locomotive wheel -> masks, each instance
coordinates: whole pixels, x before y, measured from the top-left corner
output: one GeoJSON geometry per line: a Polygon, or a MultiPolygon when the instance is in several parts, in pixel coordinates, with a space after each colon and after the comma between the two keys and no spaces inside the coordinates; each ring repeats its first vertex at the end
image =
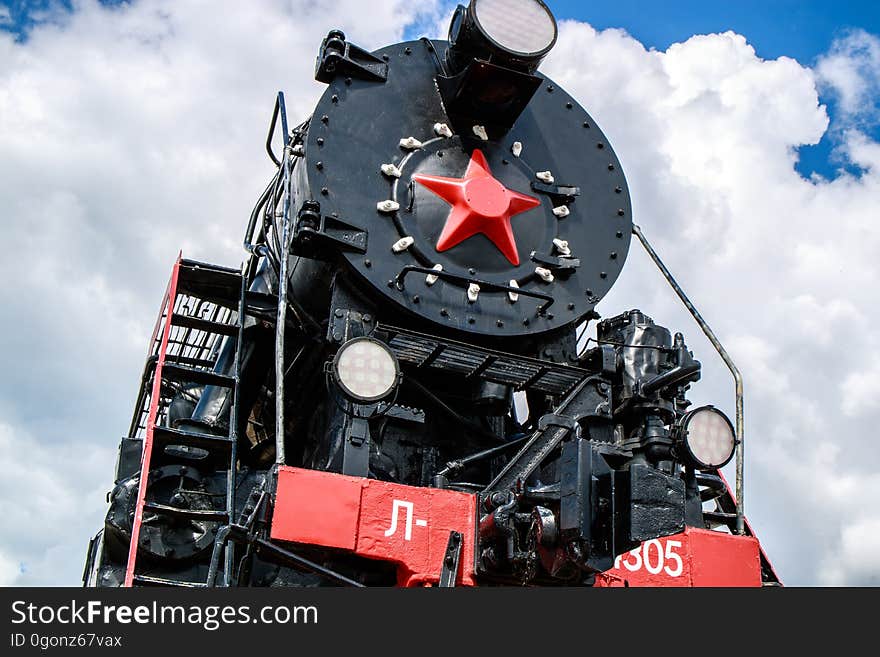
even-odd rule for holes
{"type": "MultiPolygon", "coordinates": [[[[211,550],[220,522],[177,518],[145,511],[141,527],[138,549],[139,556],[153,561],[173,561],[178,562],[196,559],[211,550]]],[[[150,497],[149,501],[177,508],[196,510],[219,510],[214,500],[223,500],[223,495],[212,492],[201,474],[191,466],[170,465],[150,471],[150,497]]],[[[127,546],[131,539],[131,529],[136,507],[140,476],[137,474],[119,483],[113,491],[111,505],[106,522],[108,536],[112,535],[117,542],[127,546]]]]}

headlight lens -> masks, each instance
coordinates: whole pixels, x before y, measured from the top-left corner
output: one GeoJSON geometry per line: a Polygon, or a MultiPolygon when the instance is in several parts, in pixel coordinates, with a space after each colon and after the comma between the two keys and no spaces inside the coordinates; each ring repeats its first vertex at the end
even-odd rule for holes
{"type": "Polygon", "coordinates": [[[474,0],[473,8],[477,22],[485,35],[501,47],[515,54],[530,55],[541,53],[551,47],[556,37],[556,25],[551,13],[544,3],[537,0],[474,0]]]}
{"type": "Polygon", "coordinates": [[[681,420],[679,430],[685,457],[698,469],[717,469],[727,464],[733,456],[736,444],[735,432],[731,421],[719,410],[711,406],[704,406],[689,412],[681,420]]]}
{"type": "Polygon", "coordinates": [[[358,402],[374,402],[385,398],[396,388],[399,377],[399,365],[394,355],[384,343],[369,337],[358,337],[347,342],[340,347],[334,359],[332,369],[335,380],[346,395],[358,402]]]}

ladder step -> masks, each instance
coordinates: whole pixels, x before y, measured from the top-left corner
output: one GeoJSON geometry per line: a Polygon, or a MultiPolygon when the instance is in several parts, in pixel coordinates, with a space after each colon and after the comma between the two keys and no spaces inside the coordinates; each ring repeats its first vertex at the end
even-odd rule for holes
{"type": "Polygon", "coordinates": [[[215,360],[204,359],[175,355],[168,355],[167,358],[166,364],[179,364],[192,367],[205,368],[213,368],[215,364],[215,360]]]}
{"type": "Polygon", "coordinates": [[[703,513],[704,520],[712,523],[729,525],[736,521],[736,513],[728,513],[716,511],[708,511],[703,513]]]}
{"type": "Polygon", "coordinates": [[[233,337],[237,337],[240,327],[236,324],[227,324],[208,320],[196,317],[174,313],[171,321],[172,325],[188,328],[213,334],[219,334],[233,337]]]}
{"type": "MultiPolygon", "coordinates": [[[[199,368],[214,368],[216,359],[212,359],[198,358],[186,356],[182,356],[175,354],[166,354],[166,364],[177,364],[199,368]]],[[[147,376],[151,377],[157,363],[158,357],[154,355],[148,358],[144,370],[144,380],[147,380],[147,376]]]]}
{"type": "Polygon", "coordinates": [[[135,574],[133,578],[133,583],[145,586],[163,586],[189,588],[207,588],[207,584],[203,582],[198,582],[175,580],[166,578],[135,574]]]}
{"type": "Polygon", "coordinates": [[[153,432],[153,448],[162,450],[169,445],[180,445],[208,450],[217,450],[231,453],[233,442],[229,437],[182,430],[157,426],[153,432]]]}
{"type": "Polygon", "coordinates": [[[195,369],[171,363],[165,363],[162,369],[162,378],[183,382],[189,382],[230,388],[234,388],[235,384],[235,378],[210,371],[195,369]]]}
{"type": "Polygon", "coordinates": [[[237,270],[216,265],[183,259],[180,263],[177,287],[178,291],[206,300],[216,302],[228,307],[237,307],[240,299],[242,282],[241,273],[237,270]]]}
{"type": "Polygon", "coordinates": [[[212,522],[228,522],[228,512],[219,510],[191,509],[181,508],[153,502],[146,502],[144,505],[144,510],[176,518],[183,519],[198,520],[212,522]]]}

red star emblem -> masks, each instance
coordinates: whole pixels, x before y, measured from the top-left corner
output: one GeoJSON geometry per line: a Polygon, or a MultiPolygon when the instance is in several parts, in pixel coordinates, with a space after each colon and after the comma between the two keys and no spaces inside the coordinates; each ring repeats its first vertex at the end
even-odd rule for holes
{"type": "Polygon", "coordinates": [[[520,263],[511,223],[511,217],[540,205],[539,199],[509,190],[493,176],[484,155],[479,149],[474,149],[463,179],[421,174],[414,175],[413,179],[449,203],[452,207],[435,248],[439,252],[445,251],[478,233],[485,235],[515,267],[520,263]]]}

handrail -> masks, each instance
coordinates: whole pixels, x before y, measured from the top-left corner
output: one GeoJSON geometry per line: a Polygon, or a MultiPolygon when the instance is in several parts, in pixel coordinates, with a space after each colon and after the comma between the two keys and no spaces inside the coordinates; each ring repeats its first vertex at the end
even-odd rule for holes
{"type": "Polygon", "coordinates": [[[633,224],[632,231],[679,298],[685,306],[718,353],[730,371],[735,381],[736,403],[736,533],[741,535],[745,533],[743,505],[744,436],[743,383],[741,373],[726,350],[679,285],[651,246],[638,225],[633,224]]]}
{"type": "MultiPolygon", "coordinates": [[[[287,129],[287,120],[283,92],[278,92],[269,138],[271,140],[277,116],[280,110],[284,135],[284,146],[282,161],[278,162],[282,179],[282,188],[284,192],[281,216],[282,225],[281,236],[281,251],[278,255],[280,260],[278,275],[278,296],[277,317],[275,333],[275,419],[276,463],[282,465],[286,462],[285,446],[284,381],[286,372],[285,363],[285,341],[286,315],[288,303],[288,266],[291,236],[290,223],[290,187],[291,150],[287,129]]],[[[273,156],[269,147],[270,156],[273,156]]]]}
{"type": "Polygon", "coordinates": [[[394,279],[394,284],[398,290],[404,290],[404,281],[408,273],[421,273],[463,285],[478,284],[482,290],[501,291],[509,293],[538,299],[545,302],[538,309],[538,314],[543,315],[554,302],[554,298],[550,295],[525,289],[456,274],[442,270],[412,265],[405,265],[394,279]]]}
{"type": "Polygon", "coordinates": [[[277,120],[280,113],[283,133],[282,136],[282,144],[286,149],[290,138],[288,130],[288,126],[285,102],[283,92],[279,91],[277,95],[269,130],[266,141],[266,150],[270,158],[277,166],[281,167],[281,162],[275,155],[272,149],[272,139],[274,136],[277,120]]]}

